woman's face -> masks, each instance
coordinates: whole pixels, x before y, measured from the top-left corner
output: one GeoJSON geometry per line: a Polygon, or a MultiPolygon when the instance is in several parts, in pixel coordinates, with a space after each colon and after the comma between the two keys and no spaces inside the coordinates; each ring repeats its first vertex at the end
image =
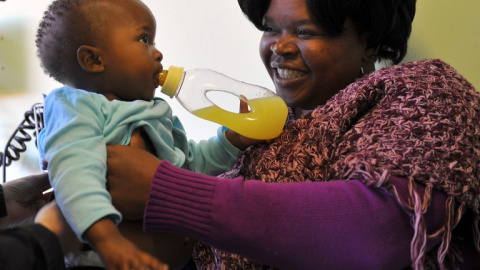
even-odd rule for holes
{"type": "Polygon", "coordinates": [[[348,20],[344,23],[344,31],[340,36],[334,37],[330,36],[321,28],[314,23],[308,11],[304,0],[295,1],[287,0],[272,0],[268,10],[263,19],[263,24],[266,29],[261,39],[260,50],[262,60],[276,87],[276,91],[290,107],[308,110],[324,104],[330,98],[361,75],[360,68],[364,62],[364,56],[371,52],[367,50],[364,36],[357,33],[352,23],[348,20]]]}

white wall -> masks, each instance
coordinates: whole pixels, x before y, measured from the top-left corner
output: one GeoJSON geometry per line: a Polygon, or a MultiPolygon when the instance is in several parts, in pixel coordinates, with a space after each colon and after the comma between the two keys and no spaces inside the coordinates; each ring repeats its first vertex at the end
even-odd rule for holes
{"type": "MultiPolygon", "coordinates": [[[[258,46],[261,33],[254,28],[242,14],[235,0],[210,0],[206,1],[190,0],[144,0],[157,18],[157,47],[164,55],[163,65],[166,69],[171,65],[182,66],[186,69],[205,68],[217,70],[236,79],[261,85],[274,89],[258,55],[258,46]]],[[[60,85],[44,74],[40,67],[34,43],[37,26],[50,0],[7,0],[0,3],[0,149],[2,153],[5,144],[13,131],[23,118],[23,114],[33,103],[42,101],[42,93],[47,93],[60,85]]],[[[187,113],[174,99],[170,101],[175,114],[180,117],[190,138],[196,141],[214,136],[218,125],[198,118],[187,113]]],[[[7,180],[38,171],[38,160],[34,145],[28,144],[30,149],[18,164],[7,168],[7,180]]]]}
{"type": "MultiPolygon", "coordinates": [[[[258,55],[258,45],[260,34],[243,16],[235,0],[144,0],[154,13],[157,19],[157,46],[164,54],[163,67],[171,65],[183,66],[187,69],[200,68],[208,68],[220,71],[232,77],[248,82],[259,84],[274,89],[258,55]]],[[[42,100],[41,93],[47,93],[59,84],[44,75],[37,60],[34,43],[36,28],[50,0],[8,0],[0,3],[0,152],[14,129],[23,118],[23,113],[34,103],[42,100]]],[[[480,18],[477,14],[480,7],[478,0],[423,0],[417,2],[417,10],[407,61],[438,57],[450,63],[480,89],[480,55],[477,50],[480,46],[480,35],[476,34],[480,18]]],[[[172,99],[171,103],[175,113],[181,118],[191,139],[200,140],[214,135],[217,125],[192,116],[172,99]]],[[[35,147],[30,145],[33,152],[29,152],[21,164],[8,170],[8,179],[38,171],[35,147]]]]}

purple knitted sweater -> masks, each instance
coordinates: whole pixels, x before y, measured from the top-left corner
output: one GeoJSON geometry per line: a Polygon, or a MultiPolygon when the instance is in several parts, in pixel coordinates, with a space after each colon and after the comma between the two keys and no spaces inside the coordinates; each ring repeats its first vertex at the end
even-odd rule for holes
{"type": "MultiPolygon", "coordinates": [[[[394,198],[382,189],[368,187],[360,181],[306,182],[300,183],[269,184],[259,181],[245,181],[241,178],[229,180],[203,175],[177,168],[165,161],[158,167],[153,180],[145,214],[144,224],[146,231],[184,233],[224,251],[240,254],[261,263],[285,269],[397,269],[410,264],[409,248],[413,233],[409,216],[403,211],[394,198]]],[[[443,224],[445,196],[438,191],[433,194],[432,208],[439,210],[428,218],[428,228],[438,228],[443,224]]],[[[407,182],[400,179],[395,179],[399,193],[408,194],[407,182]]],[[[439,243],[439,238],[431,244],[439,243]]]]}
{"type": "MultiPolygon", "coordinates": [[[[145,227],[147,231],[164,231],[186,233],[211,246],[212,254],[202,254],[202,249],[196,250],[202,269],[262,268],[262,264],[285,269],[399,269],[410,266],[419,269],[434,267],[425,256],[428,251],[438,252],[439,265],[461,265],[449,256],[464,237],[453,230],[464,212],[474,217],[467,224],[470,232],[473,224],[478,233],[480,150],[480,95],[453,68],[438,60],[428,60],[398,66],[380,71],[358,80],[336,95],[324,106],[319,107],[287,127],[279,138],[271,144],[251,148],[228,175],[232,180],[204,176],[176,168],[163,161],[155,175],[145,214],[145,227]]],[[[478,258],[471,235],[465,248],[459,245],[463,259],[478,258]]]]}

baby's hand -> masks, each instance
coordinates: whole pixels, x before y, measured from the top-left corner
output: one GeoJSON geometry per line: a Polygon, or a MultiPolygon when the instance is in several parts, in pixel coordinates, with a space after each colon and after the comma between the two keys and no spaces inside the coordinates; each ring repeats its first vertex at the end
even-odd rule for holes
{"type": "Polygon", "coordinates": [[[232,130],[226,130],[225,134],[230,143],[240,150],[244,150],[250,146],[256,144],[262,143],[268,141],[254,139],[243,136],[232,130]]]}
{"type": "Polygon", "coordinates": [[[137,246],[125,238],[111,220],[107,219],[102,219],[94,224],[86,233],[87,238],[89,241],[99,253],[105,265],[107,270],[129,270],[133,269],[138,270],[161,270],[168,269],[168,266],[160,262],[153,256],[140,250],[137,246]]]}
{"type": "MultiPolygon", "coordinates": [[[[250,146],[256,144],[265,142],[269,142],[268,141],[249,138],[239,134],[236,132],[232,130],[226,130],[225,134],[228,140],[236,147],[241,150],[244,150],[250,146]]],[[[243,95],[240,101],[240,113],[245,113],[249,112],[248,107],[248,103],[244,100],[246,99],[243,95]]]]}
{"type": "Polygon", "coordinates": [[[168,267],[149,254],[140,250],[131,242],[122,236],[121,238],[118,238],[103,245],[98,246],[98,250],[105,264],[107,270],[128,270],[132,269],[139,270],[168,269],[168,267]]]}

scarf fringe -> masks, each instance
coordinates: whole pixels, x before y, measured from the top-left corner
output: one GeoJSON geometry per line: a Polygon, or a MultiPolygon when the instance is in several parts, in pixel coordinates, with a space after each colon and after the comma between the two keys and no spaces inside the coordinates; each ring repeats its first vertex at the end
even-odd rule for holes
{"type": "MultiPolygon", "coordinates": [[[[446,217],[445,224],[433,233],[428,235],[424,216],[431,202],[432,186],[426,186],[423,197],[417,192],[416,188],[417,184],[412,177],[408,178],[408,186],[409,196],[407,202],[401,199],[395,186],[391,184],[389,170],[384,170],[380,173],[374,171],[368,163],[360,161],[347,173],[349,179],[362,179],[366,184],[383,188],[387,190],[411,216],[411,221],[414,232],[410,247],[411,251],[412,269],[421,270],[425,269],[425,264],[427,240],[442,237],[437,253],[437,263],[440,270],[454,269],[452,263],[456,261],[462,261],[461,255],[451,247],[452,237],[452,231],[462,218],[464,210],[466,206],[462,203],[456,209],[454,196],[448,196],[445,206],[446,212],[446,217]]],[[[474,240],[477,251],[480,255],[480,217],[476,215],[474,225],[474,240]]]]}
{"type": "Polygon", "coordinates": [[[418,193],[415,188],[416,185],[413,179],[409,179],[408,184],[409,193],[411,201],[409,205],[409,209],[413,210],[412,221],[411,220],[414,230],[414,235],[411,242],[411,251],[412,266],[414,269],[423,270],[427,241],[426,224],[423,215],[426,209],[422,209],[425,204],[423,204],[419,194],[418,193]]]}

